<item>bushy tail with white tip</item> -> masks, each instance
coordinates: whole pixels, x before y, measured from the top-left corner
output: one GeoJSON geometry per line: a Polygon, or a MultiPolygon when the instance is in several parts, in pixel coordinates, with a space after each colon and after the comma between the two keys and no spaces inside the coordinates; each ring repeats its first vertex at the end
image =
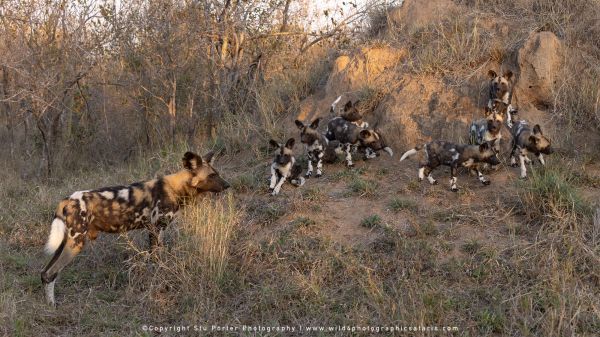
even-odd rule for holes
{"type": "Polygon", "coordinates": [[[54,253],[60,246],[66,234],[66,226],[63,220],[59,218],[55,218],[52,223],[51,227],[51,231],[46,244],[45,249],[46,253],[50,255],[54,253]]]}
{"type": "Polygon", "coordinates": [[[416,147],[406,152],[401,156],[400,161],[402,161],[411,156],[417,153],[424,147],[422,146],[416,146],[416,147]]]}

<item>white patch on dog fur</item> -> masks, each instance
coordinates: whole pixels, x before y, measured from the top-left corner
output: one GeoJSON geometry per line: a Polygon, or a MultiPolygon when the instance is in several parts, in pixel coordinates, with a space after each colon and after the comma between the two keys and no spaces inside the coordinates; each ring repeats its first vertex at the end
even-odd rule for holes
{"type": "Polygon", "coordinates": [[[98,193],[105,198],[109,200],[112,200],[114,197],[114,193],[111,191],[105,191],[98,193]]]}
{"type": "Polygon", "coordinates": [[[118,191],[118,197],[124,199],[126,201],[130,200],[129,199],[129,189],[123,189],[118,191]]]}
{"type": "Polygon", "coordinates": [[[63,220],[59,219],[60,218],[55,218],[52,223],[51,227],[51,231],[47,242],[45,248],[46,253],[50,255],[54,253],[58,249],[62,242],[66,231],[66,226],[63,220]]]}
{"type": "Polygon", "coordinates": [[[428,180],[431,185],[432,183],[432,185],[436,183],[436,181],[432,176],[430,173],[427,177],[428,180]]]}
{"type": "Polygon", "coordinates": [[[85,203],[83,199],[83,194],[89,191],[87,190],[83,190],[85,191],[78,191],[73,193],[69,198],[70,199],[74,200],[78,200],[81,212],[87,212],[86,204],[85,203]]]}
{"type": "Polygon", "coordinates": [[[425,168],[424,167],[420,167],[422,168],[419,168],[418,173],[419,180],[423,180],[425,176],[424,177],[424,172],[425,168]]]}

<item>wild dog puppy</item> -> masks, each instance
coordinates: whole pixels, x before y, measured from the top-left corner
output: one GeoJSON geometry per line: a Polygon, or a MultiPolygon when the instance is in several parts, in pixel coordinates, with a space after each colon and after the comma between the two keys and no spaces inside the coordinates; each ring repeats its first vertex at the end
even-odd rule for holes
{"type": "Polygon", "coordinates": [[[520,166],[520,177],[524,179],[527,176],[525,163],[532,163],[532,160],[528,157],[528,153],[532,153],[536,155],[539,161],[543,165],[545,165],[543,154],[551,154],[554,152],[550,140],[543,135],[540,125],[536,124],[532,129],[527,121],[522,120],[515,123],[511,131],[512,137],[511,166],[516,167],[517,165],[516,158],[518,155],[520,166]]]}
{"type": "Polygon", "coordinates": [[[485,185],[489,185],[490,181],[484,177],[479,168],[479,163],[487,163],[492,165],[496,165],[500,163],[497,157],[494,148],[494,144],[495,140],[489,142],[485,142],[480,145],[468,145],[458,144],[442,141],[435,141],[422,145],[420,145],[404,153],[399,161],[401,161],[417,153],[421,150],[425,149],[425,158],[420,162],[418,174],[419,181],[422,181],[426,176],[430,184],[437,184],[437,181],[432,177],[431,172],[440,165],[450,166],[451,170],[451,176],[450,183],[452,192],[458,191],[457,182],[457,173],[458,167],[465,167],[476,171],[480,182],[485,185]]]}
{"type": "Polygon", "coordinates": [[[365,158],[368,159],[376,157],[378,151],[383,150],[393,157],[393,151],[386,143],[380,133],[374,130],[364,129],[357,126],[357,125],[346,120],[341,117],[335,117],[329,122],[325,136],[330,142],[334,140],[340,141],[338,149],[344,152],[346,156],[347,167],[352,167],[353,165],[351,152],[355,149],[361,151],[365,151],[365,158]]]}
{"type": "Polygon", "coordinates": [[[489,97],[488,102],[488,108],[492,109],[494,105],[494,100],[499,100],[507,105],[506,123],[509,128],[512,128],[513,124],[512,120],[514,115],[518,111],[511,106],[513,85],[512,80],[513,73],[510,71],[505,72],[501,77],[493,70],[489,70],[488,75],[490,78],[489,97]]]}
{"type": "Polygon", "coordinates": [[[295,122],[296,126],[301,130],[300,141],[305,144],[308,160],[308,168],[305,177],[308,178],[312,175],[313,169],[313,163],[316,164],[316,177],[318,178],[322,176],[322,168],[323,158],[325,154],[325,150],[329,142],[325,136],[317,131],[318,126],[321,119],[317,117],[310,125],[306,125],[297,119],[295,122]]]}
{"type": "Polygon", "coordinates": [[[485,108],[486,117],[472,122],[469,128],[469,143],[472,145],[479,145],[485,142],[496,140],[495,144],[496,146],[496,151],[500,151],[500,142],[502,138],[501,129],[507,110],[507,106],[503,101],[495,99],[492,108],[486,107],[485,108]]]}
{"type": "Polygon", "coordinates": [[[50,235],[45,248],[47,253],[55,255],[41,273],[41,278],[45,287],[46,299],[50,304],[55,305],[54,288],[57,275],[81,252],[87,239],[95,240],[99,232],[117,233],[144,228],[149,230],[149,240],[152,247],[161,243],[163,230],[168,226],[180,208],[185,205],[186,200],[205,192],[221,192],[230,186],[212,166],[215,159],[213,151],[203,157],[191,152],[186,152],[182,160],[183,169],[175,173],[152,180],[134,183],[128,186],[117,186],[76,192],[59,203],[52,223],[50,235]]]}
{"type": "Polygon", "coordinates": [[[293,149],[295,142],[295,138],[289,138],[285,144],[281,144],[272,139],[270,140],[270,144],[277,149],[276,155],[271,166],[271,180],[269,190],[270,193],[274,196],[278,194],[283,184],[286,180],[296,186],[302,186],[306,180],[301,176],[302,169],[300,165],[296,163],[293,154],[293,149]]]}
{"type": "MultiPolygon", "coordinates": [[[[362,113],[358,109],[358,105],[361,100],[357,100],[354,104],[350,99],[344,106],[340,116],[347,121],[352,123],[361,128],[368,128],[369,124],[362,119],[363,117],[362,113]]],[[[341,100],[342,96],[340,96],[331,104],[331,112],[335,114],[335,108],[338,102],[341,100]]]]}

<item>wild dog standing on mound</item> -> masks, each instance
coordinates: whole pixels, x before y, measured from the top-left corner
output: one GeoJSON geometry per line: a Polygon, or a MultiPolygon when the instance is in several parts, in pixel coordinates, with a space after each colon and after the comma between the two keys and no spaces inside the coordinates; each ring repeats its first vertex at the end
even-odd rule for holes
{"type": "Polygon", "coordinates": [[[513,115],[517,113],[517,110],[511,106],[513,85],[512,80],[513,73],[510,71],[505,72],[502,76],[498,75],[494,70],[489,70],[488,75],[490,78],[488,108],[493,109],[495,100],[499,100],[507,105],[507,110],[506,119],[508,128],[512,128],[513,124],[513,115]]]}
{"type": "Polygon", "coordinates": [[[300,141],[305,144],[308,160],[308,168],[305,177],[309,178],[312,174],[313,170],[313,161],[316,165],[316,177],[318,178],[322,176],[322,168],[323,158],[325,154],[325,150],[329,142],[327,138],[317,130],[321,118],[316,118],[310,125],[306,125],[298,120],[294,121],[296,125],[301,131],[300,141]]]}
{"type": "Polygon", "coordinates": [[[149,230],[149,240],[152,247],[159,244],[162,239],[162,231],[168,226],[179,209],[184,205],[186,200],[205,192],[220,192],[230,187],[228,182],[222,179],[217,171],[212,167],[215,157],[212,152],[203,157],[188,151],[182,159],[183,169],[178,172],[149,181],[135,183],[128,186],[115,186],[86,191],[78,191],[60,202],[57,208],[46,247],[46,252],[55,255],[41,273],[41,278],[45,288],[47,301],[54,306],[54,287],[57,275],[81,252],[87,239],[95,240],[99,232],[115,233],[144,228],[149,230]]]}
{"type": "MultiPolygon", "coordinates": [[[[358,109],[359,100],[353,103],[349,100],[345,105],[342,112],[339,116],[347,121],[352,123],[361,128],[368,128],[369,124],[362,119],[363,117],[362,113],[358,109]]],[[[335,114],[335,108],[338,102],[341,100],[342,96],[340,96],[331,104],[331,112],[335,114]]]]}
{"type": "Polygon", "coordinates": [[[513,137],[512,141],[511,160],[511,166],[515,167],[517,166],[516,157],[518,154],[521,169],[520,176],[522,179],[526,178],[526,168],[525,163],[533,163],[532,160],[528,157],[528,153],[532,153],[536,155],[539,161],[542,165],[546,165],[542,154],[551,154],[554,152],[550,140],[543,135],[541,128],[539,124],[534,125],[532,130],[527,121],[521,120],[514,125],[511,131],[513,137]]]}
{"type": "Polygon", "coordinates": [[[305,183],[305,179],[299,175],[301,175],[302,169],[300,165],[296,163],[293,153],[293,149],[295,142],[295,138],[289,138],[285,144],[281,144],[272,139],[270,140],[270,144],[278,149],[275,157],[271,166],[271,179],[269,191],[273,196],[278,195],[284,182],[288,181],[295,186],[301,186],[305,183]]]}
{"type": "Polygon", "coordinates": [[[500,163],[497,157],[494,148],[494,141],[484,143],[480,145],[468,145],[458,144],[442,141],[435,141],[422,145],[420,145],[404,153],[399,161],[402,161],[424,149],[426,157],[420,162],[419,166],[418,177],[421,182],[426,176],[430,184],[437,184],[437,181],[432,177],[431,172],[440,165],[450,166],[451,170],[451,176],[450,183],[452,192],[458,191],[457,182],[457,171],[460,166],[475,170],[481,183],[485,185],[489,185],[490,181],[484,177],[479,168],[479,163],[487,163],[492,165],[496,165],[500,163]]]}

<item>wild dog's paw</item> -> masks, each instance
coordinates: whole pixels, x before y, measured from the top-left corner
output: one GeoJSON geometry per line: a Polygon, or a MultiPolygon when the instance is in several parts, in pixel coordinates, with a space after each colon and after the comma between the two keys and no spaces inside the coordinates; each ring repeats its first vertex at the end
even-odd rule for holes
{"type": "Polygon", "coordinates": [[[431,183],[431,185],[438,185],[438,181],[437,180],[433,180],[431,183]]]}
{"type": "Polygon", "coordinates": [[[274,188],[269,188],[268,192],[269,190],[269,194],[270,193],[274,192],[274,188]]]}
{"type": "Polygon", "coordinates": [[[458,192],[459,188],[458,190],[458,187],[454,186],[452,188],[451,186],[451,191],[454,192],[458,192]]]}
{"type": "Polygon", "coordinates": [[[317,178],[320,178],[322,175],[322,173],[318,173],[314,176],[317,178]]]}
{"type": "Polygon", "coordinates": [[[527,176],[525,175],[523,176],[522,174],[520,177],[521,180],[526,180],[527,178],[527,176]]]}
{"type": "Polygon", "coordinates": [[[482,181],[482,184],[486,186],[489,185],[490,185],[491,181],[489,180],[486,180],[482,181]]]}
{"type": "Polygon", "coordinates": [[[312,176],[312,172],[307,172],[305,175],[306,178],[310,178],[312,176]]]}
{"type": "Polygon", "coordinates": [[[514,168],[515,168],[519,166],[519,164],[515,162],[511,162],[510,166],[514,168]]]}

